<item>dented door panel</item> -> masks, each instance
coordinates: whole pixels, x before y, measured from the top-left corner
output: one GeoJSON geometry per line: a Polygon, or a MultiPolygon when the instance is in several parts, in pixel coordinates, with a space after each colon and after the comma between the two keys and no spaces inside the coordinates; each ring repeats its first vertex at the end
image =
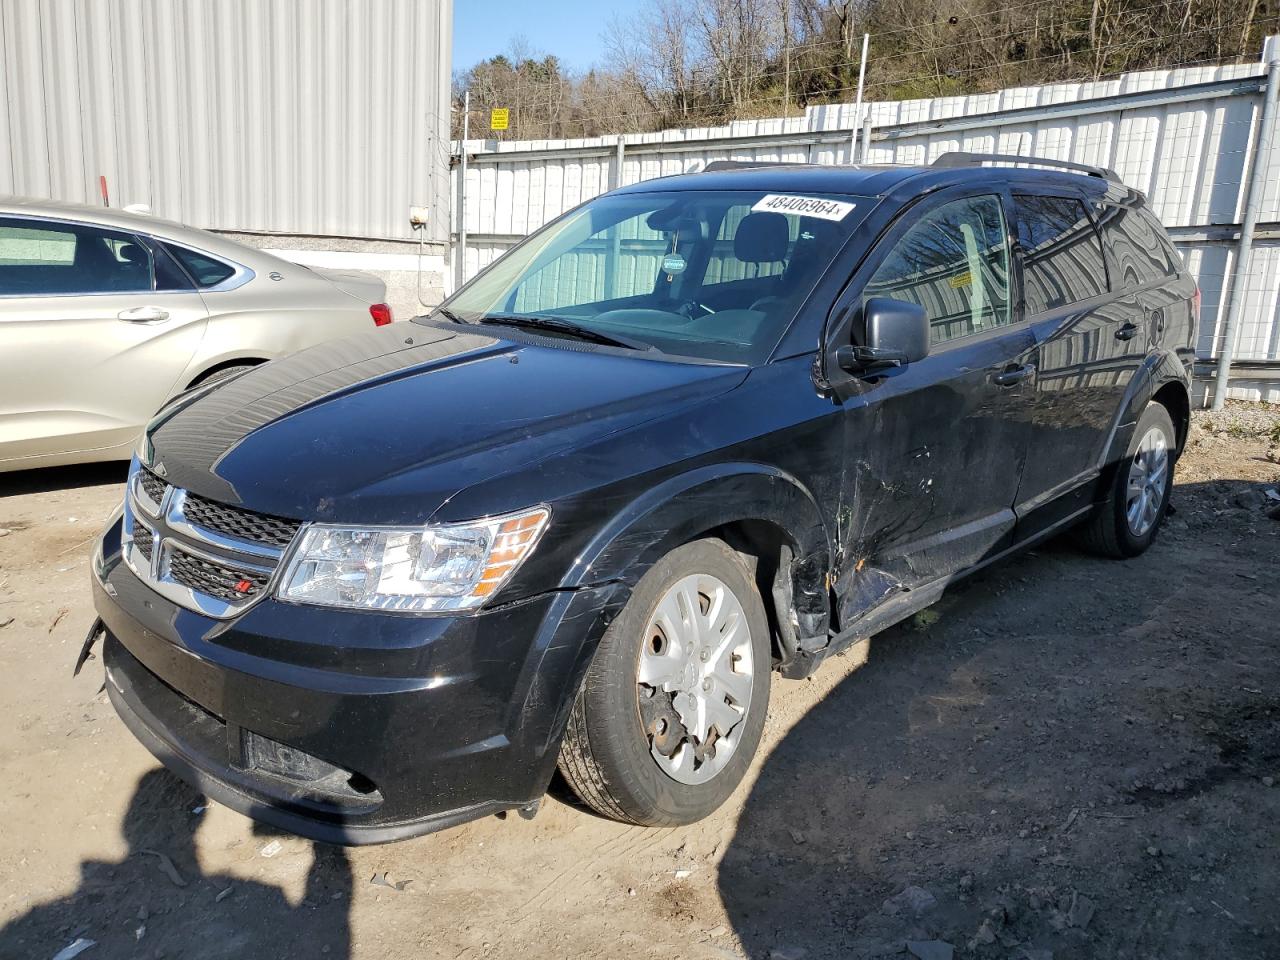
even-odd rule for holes
{"type": "Polygon", "coordinates": [[[1006,369],[1035,363],[1035,342],[1027,329],[1015,327],[956,342],[929,357],[864,384],[845,406],[844,424],[846,458],[838,523],[842,559],[836,585],[841,625],[847,625],[903,589],[910,589],[969,566],[1007,545],[1014,518],[1012,509],[1029,435],[1028,404],[1035,387],[1033,377],[1007,387],[996,384],[995,376],[1006,369]]]}

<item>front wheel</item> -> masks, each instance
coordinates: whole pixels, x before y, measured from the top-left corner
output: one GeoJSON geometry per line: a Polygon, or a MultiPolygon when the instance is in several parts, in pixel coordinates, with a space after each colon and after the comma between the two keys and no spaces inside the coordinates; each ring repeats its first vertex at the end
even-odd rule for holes
{"type": "Polygon", "coordinates": [[[1145,551],[1153,541],[1165,516],[1171,494],[1177,446],[1176,432],[1168,412],[1163,405],[1153,402],[1147,406],[1139,420],[1124,458],[1119,464],[1107,498],[1081,528],[1081,539],[1088,548],[1101,555],[1119,558],[1135,557],[1145,551]]]}
{"type": "Polygon", "coordinates": [[[741,781],[759,744],[769,700],[771,665],[768,620],[744,560],[720,540],[707,539],[681,546],[662,559],[641,579],[621,614],[606,631],[573,707],[559,758],[560,771],[581,800],[599,814],[625,822],[656,826],[689,824],[718,809],[741,781]]]}

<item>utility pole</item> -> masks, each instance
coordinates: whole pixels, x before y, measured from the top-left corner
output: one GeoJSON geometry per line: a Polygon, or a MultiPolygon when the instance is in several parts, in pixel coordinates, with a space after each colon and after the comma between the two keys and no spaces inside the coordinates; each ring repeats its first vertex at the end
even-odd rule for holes
{"type": "Polygon", "coordinates": [[[455,290],[461,287],[465,281],[465,264],[467,237],[466,204],[466,184],[469,129],[470,93],[469,88],[464,94],[464,113],[462,127],[462,138],[460,142],[460,154],[458,204],[458,225],[457,262],[455,266],[455,290]]]}
{"type": "Polygon", "coordinates": [[[784,49],[785,78],[784,93],[784,116],[789,113],[791,102],[791,49],[790,26],[790,0],[782,0],[783,37],[784,49]]]}
{"type": "Polygon", "coordinates": [[[864,33],[863,37],[853,123],[850,144],[850,164],[858,161],[858,142],[862,124],[862,108],[865,76],[869,45],[869,33],[864,33]]]}

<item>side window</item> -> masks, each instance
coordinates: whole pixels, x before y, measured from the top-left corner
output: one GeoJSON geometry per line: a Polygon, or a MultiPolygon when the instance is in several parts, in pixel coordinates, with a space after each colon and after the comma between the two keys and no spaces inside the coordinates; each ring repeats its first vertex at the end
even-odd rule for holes
{"type": "Polygon", "coordinates": [[[215,286],[235,274],[235,267],[212,257],[174,244],[164,243],[163,248],[180,263],[199,288],[204,289],[215,286]]]}
{"type": "Polygon", "coordinates": [[[1039,196],[1014,196],[1019,240],[1023,255],[1025,300],[1027,314],[1038,314],[1091,298],[1107,291],[1106,272],[1100,240],[1080,200],[1068,198],[1039,196]]]}
{"type": "Polygon", "coordinates": [[[1137,208],[1108,205],[1102,208],[1101,221],[1103,233],[1112,261],[1112,287],[1117,290],[1141,285],[1178,275],[1178,264],[1170,257],[1170,249],[1164,233],[1150,216],[1137,208]]]}
{"type": "Polygon", "coordinates": [[[58,222],[0,218],[0,294],[42,296],[151,291],[153,287],[153,263],[149,249],[130,234],[91,226],[58,222]]]}
{"type": "Polygon", "coordinates": [[[931,343],[938,343],[1010,323],[1009,282],[1009,254],[1006,226],[1000,200],[995,196],[980,196],[951,201],[925,214],[896,244],[865,287],[863,297],[888,297],[915,303],[926,308],[931,326],[931,343]]]}

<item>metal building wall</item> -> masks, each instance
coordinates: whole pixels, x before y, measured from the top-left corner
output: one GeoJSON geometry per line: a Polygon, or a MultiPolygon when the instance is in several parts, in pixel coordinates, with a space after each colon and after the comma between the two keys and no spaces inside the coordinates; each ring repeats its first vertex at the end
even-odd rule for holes
{"type": "MultiPolygon", "coordinates": [[[[1243,211],[1242,177],[1253,148],[1266,69],[1262,63],[1134,73],[1109,80],[1012,89],[986,95],[868,104],[874,126],[867,161],[874,163],[927,163],[949,150],[1035,155],[1113,167],[1126,183],[1146,193],[1202,287],[1203,300],[1199,355],[1208,359],[1219,352],[1224,303],[1243,211]]],[[[721,127],[589,139],[501,142],[494,153],[484,141],[470,141],[465,205],[469,237],[464,266],[470,277],[524,235],[578,203],[618,185],[698,170],[713,159],[846,163],[852,158],[853,104],[811,107],[803,117],[738,122],[721,127]]],[[[1263,176],[1266,190],[1253,252],[1236,360],[1280,361],[1280,147],[1277,143],[1263,176]]],[[[1280,400],[1280,381],[1233,389],[1234,396],[1280,400]]]]}
{"type": "Polygon", "coordinates": [[[431,240],[447,241],[451,0],[2,0],[0,18],[0,193],[99,203],[98,176],[106,175],[113,205],[147,203],[157,215],[223,231],[410,240],[409,205],[429,205],[431,240]]]}

